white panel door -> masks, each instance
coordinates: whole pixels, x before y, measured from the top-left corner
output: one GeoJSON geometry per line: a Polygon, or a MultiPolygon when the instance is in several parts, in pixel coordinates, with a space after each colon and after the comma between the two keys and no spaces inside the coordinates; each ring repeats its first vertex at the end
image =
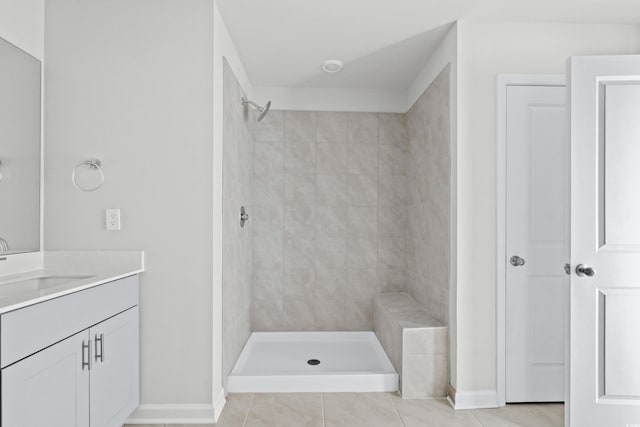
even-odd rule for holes
{"type": "Polygon", "coordinates": [[[92,354],[92,364],[90,390],[91,398],[91,408],[90,413],[91,427],[121,427],[122,423],[139,404],[138,386],[139,376],[138,335],[138,307],[136,306],[91,328],[90,333],[94,347],[92,354]]]}
{"type": "Polygon", "coordinates": [[[571,237],[573,273],[571,279],[570,399],[569,408],[570,425],[578,427],[634,427],[640,425],[640,273],[640,123],[640,56],[607,56],[603,57],[574,57],[570,59],[571,109],[571,154],[572,160],[571,237]]]}
{"type": "Polygon", "coordinates": [[[562,267],[568,261],[569,195],[569,143],[567,129],[566,88],[557,86],[508,86],[507,91],[507,119],[506,142],[507,164],[506,221],[506,356],[506,402],[565,401],[565,347],[568,312],[569,280],[562,267]]]}
{"type": "Polygon", "coordinates": [[[89,372],[87,364],[89,360],[89,338],[88,331],[83,331],[14,364],[2,370],[2,426],[21,427],[51,427],[55,426],[76,427],[89,427],[89,372]]]}

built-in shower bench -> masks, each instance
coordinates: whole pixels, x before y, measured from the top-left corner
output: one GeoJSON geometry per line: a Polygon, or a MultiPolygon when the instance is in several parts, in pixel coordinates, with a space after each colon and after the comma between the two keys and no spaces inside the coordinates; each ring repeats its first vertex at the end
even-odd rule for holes
{"type": "Polygon", "coordinates": [[[429,398],[446,396],[449,376],[448,350],[449,344],[448,327],[436,319],[407,293],[395,292],[376,294],[374,298],[374,331],[395,368],[400,375],[400,390],[403,398],[429,398]]]}

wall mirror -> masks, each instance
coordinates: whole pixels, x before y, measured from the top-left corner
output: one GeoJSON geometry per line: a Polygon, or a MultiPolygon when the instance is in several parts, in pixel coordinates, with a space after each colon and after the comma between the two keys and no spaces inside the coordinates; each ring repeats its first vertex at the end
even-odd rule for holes
{"type": "Polygon", "coordinates": [[[0,37],[0,255],[36,251],[40,250],[41,118],[41,62],[0,37]]]}

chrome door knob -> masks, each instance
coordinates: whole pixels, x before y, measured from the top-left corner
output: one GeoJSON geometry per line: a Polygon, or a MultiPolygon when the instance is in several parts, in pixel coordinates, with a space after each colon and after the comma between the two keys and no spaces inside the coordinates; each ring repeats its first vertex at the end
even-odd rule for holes
{"type": "Polygon", "coordinates": [[[510,265],[518,267],[518,266],[522,266],[525,264],[525,260],[522,258],[516,255],[515,255],[510,258],[510,265]]]}
{"type": "Polygon", "coordinates": [[[580,277],[592,277],[596,274],[595,273],[594,269],[588,266],[581,264],[580,264],[575,268],[576,274],[580,277]]]}

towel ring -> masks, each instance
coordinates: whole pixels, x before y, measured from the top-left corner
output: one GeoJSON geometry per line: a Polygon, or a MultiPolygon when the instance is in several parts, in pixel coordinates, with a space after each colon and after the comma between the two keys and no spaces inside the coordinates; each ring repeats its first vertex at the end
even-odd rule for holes
{"type": "Polygon", "coordinates": [[[103,171],[101,168],[101,161],[97,159],[93,159],[84,161],[76,165],[72,173],[72,181],[75,187],[82,191],[89,192],[97,190],[103,185],[105,178],[103,171]],[[91,170],[97,170],[100,174],[100,182],[93,187],[86,188],[81,186],[76,179],[76,174],[78,170],[81,166],[87,166],[91,170]]]}

